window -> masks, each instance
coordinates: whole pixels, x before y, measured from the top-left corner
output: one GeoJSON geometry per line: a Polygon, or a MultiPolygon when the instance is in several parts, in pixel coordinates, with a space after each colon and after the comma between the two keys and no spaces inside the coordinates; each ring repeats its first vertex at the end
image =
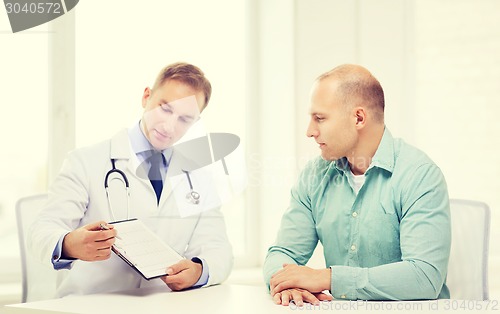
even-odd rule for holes
{"type": "Polygon", "coordinates": [[[0,44],[2,48],[2,57],[0,61],[2,90],[0,96],[2,123],[0,123],[0,134],[2,134],[2,161],[0,165],[0,248],[0,258],[1,262],[0,277],[4,283],[10,277],[14,281],[20,281],[20,265],[15,213],[15,204],[19,198],[26,196],[45,192],[47,187],[46,181],[48,130],[47,114],[48,110],[48,41],[49,35],[47,26],[43,25],[21,33],[12,34],[6,13],[0,16],[0,44]]]}

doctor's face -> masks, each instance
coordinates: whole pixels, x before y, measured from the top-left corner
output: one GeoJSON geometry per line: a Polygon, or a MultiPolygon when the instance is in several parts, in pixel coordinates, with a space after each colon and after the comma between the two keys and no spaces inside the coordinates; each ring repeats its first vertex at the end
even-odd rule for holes
{"type": "Polygon", "coordinates": [[[174,145],[199,118],[204,102],[204,95],[202,91],[197,91],[190,86],[178,80],[168,80],[153,91],[149,87],[145,89],[142,100],[142,104],[144,111],[141,123],[141,127],[145,135],[153,147],[158,150],[163,150],[174,145]]]}

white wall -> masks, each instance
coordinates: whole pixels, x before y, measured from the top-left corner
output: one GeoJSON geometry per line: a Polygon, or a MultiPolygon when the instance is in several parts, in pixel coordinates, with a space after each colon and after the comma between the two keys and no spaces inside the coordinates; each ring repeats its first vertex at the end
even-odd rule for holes
{"type": "Polygon", "coordinates": [[[449,189],[450,197],[479,200],[487,203],[491,209],[490,280],[490,286],[498,298],[500,294],[500,247],[495,243],[500,236],[500,183],[498,179],[500,175],[500,126],[497,119],[500,115],[500,22],[500,2],[495,0],[473,1],[467,0],[453,1],[449,0],[433,1],[415,1],[415,117],[415,144],[425,150],[440,166],[446,177],[449,189]]]}
{"type": "Polygon", "coordinates": [[[251,185],[258,187],[259,197],[258,209],[261,217],[257,229],[260,236],[260,255],[259,262],[262,263],[268,246],[274,239],[282,214],[288,203],[289,191],[295,176],[296,144],[294,140],[296,111],[295,100],[295,64],[294,41],[294,8],[293,1],[283,0],[261,1],[259,9],[260,14],[257,26],[259,36],[259,83],[260,97],[258,102],[259,114],[255,127],[259,132],[258,146],[254,147],[249,158],[249,167],[256,179],[251,185]]]}

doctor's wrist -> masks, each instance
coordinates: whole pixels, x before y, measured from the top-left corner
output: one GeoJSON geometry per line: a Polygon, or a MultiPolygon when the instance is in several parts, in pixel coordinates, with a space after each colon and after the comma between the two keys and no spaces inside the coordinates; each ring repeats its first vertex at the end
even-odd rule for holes
{"type": "Polygon", "coordinates": [[[205,260],[202,259],[197,257],[190,258],[192,262],[201,266],[199,269],[200,269],[200,275],[197,280],[195,284],[191,287],[194,288],[198,288],[203,286],[207,284],[208,283],[209,275],[208,266],[205,261],[205,260]]]}
{"type": "Polygon", "coordinates": [[[60,258],[63,259],[77,259],[76,257],[72,255],[71,251],[72,247],[71,240],[71,231],[64,236],[64,237],[62,241],[62,246],[60,258]]]}

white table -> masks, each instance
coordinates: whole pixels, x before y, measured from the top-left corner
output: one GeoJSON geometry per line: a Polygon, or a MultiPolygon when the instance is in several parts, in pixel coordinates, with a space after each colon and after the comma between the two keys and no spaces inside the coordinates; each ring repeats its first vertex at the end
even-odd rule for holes
{"type": "Polygon", "coordinates": [[[301,309],[294,305],[286,307],[273,303],[264,286],[252,286],[223,284],[218,286],[179,292],[169,292],[163,287],[140,289],[124,292],[77,296],[72,296],[59,299],[34,302],[22,304],[7,305],[2,309],[2,313],[99,313],[124,313],[151,314],[155,313],[204,314],[210,313],[225,314],[254,313],[258,314],[277,313],[303,313],[351,311],[358,313],[369,313],[387,311],[395,313],[407,312],[436,314],[444,312],[457,312],[464,313],[477,311],[483,313],[491,312],[500,313],[500,306],[497,301],[468,301],[454,300],[389,302],[375,301],[351,301],[337,300],[330,302],[324,302],[317,306],[307,304],[301,309]]]}

